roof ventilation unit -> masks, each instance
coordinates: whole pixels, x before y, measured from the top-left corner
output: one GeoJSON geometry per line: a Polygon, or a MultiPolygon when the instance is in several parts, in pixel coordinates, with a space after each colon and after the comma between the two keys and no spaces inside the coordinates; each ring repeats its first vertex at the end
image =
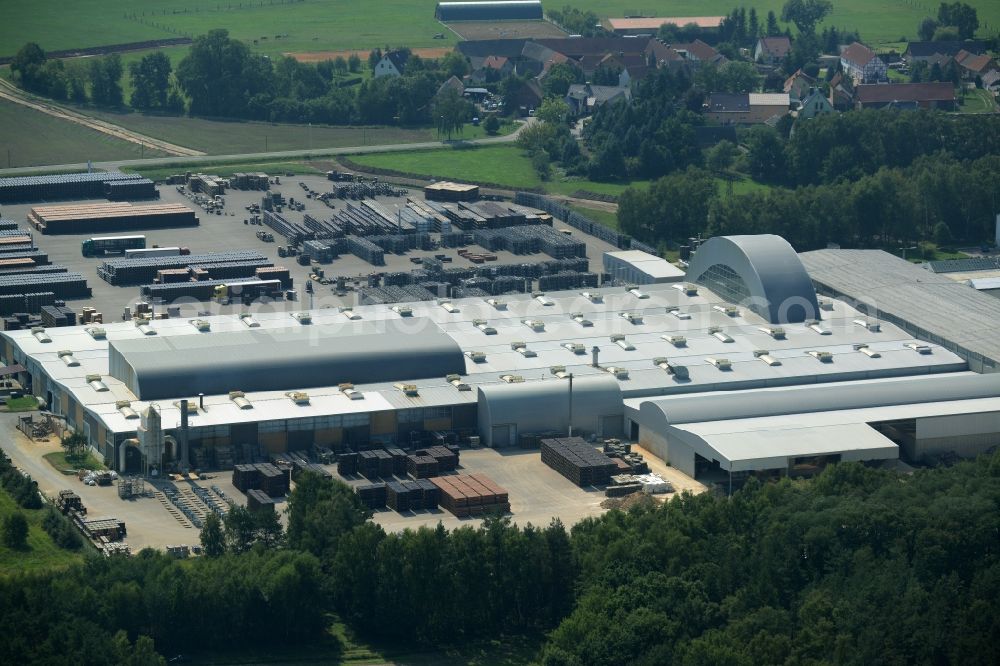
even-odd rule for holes
{"type": "Polygon", "coordinates": [[[405,395],[408,397],[419,397],[419,391],[417,385],[411,384],[398,383],[393,385],[405,395]]]}
{"type": "Polygon", "coordinates": [[[679,307],[673,306],[675,307],[668,307],[667,312],[672,315],[681,320],[690,320],[691,316],[689,313],[681,311],[679,307]]]}
{"type": "Polygon", "coordinates": [[[550,373],[558,378],[563,379],[569,376],[566,367],[561,365],[555,366],[550,366],[550,373]]]}
{"type": "Polygon", "coordinates": [[[638,325],[643,324],[643,316],[639,313],[623,312],[619,314],[624,319],[634,325],[638,325]]]}
{"type": "Polygon", "coordinates": [[[303,311],[304,312],[296,312],[292,314],[292,317],[296,319],[300,324],[304,325],[308,325],[312,323],[311,313],[303,311]]]}
{"type": "Polygon", "coordinates": [[[310,404],[310,398],[308,392],[296,391],[292,391],[285,394],[285,395],[290,398],[292,402],[298,405],[306,405],[310,404]]]}
{"type": "Polygon", "coordinates": [[[574,354],[581,355],[586,353],[586,349],[585,345],[581,343],[576,343],[566,342],[562,344],[563,347],[574,354]]]}
{"type": "Polygon", "coordinates": [[[680,335],[662,335],[660,338],[668,342],[677,348],[686,347],[687,342],[685,337],[680,335]]]}
{"type": "Polygon", "coordinates": [[[768,350],[755,350],[753,353],[754,357],[760,360],[769,366],[778,366],[782,365],[780,361],[770,355],[768,350]]]}
{"type": "Polygon", "coordinates": [[[511,348],[523,356],[527,358],[532,358],[537,357],[537,353],[532,350],[528,349],[527,344],[522,341],[516,341],[511,343],[511,348]]]}
{"type": "Polygon", "coordinates": [[[33,327],[31,330],[32,335],[41,343],[51,343],[52,341],[50,337],[47,334],[44,327],[33,327]]]}
{"type": "Polygon", "coordinates": [[[156,330],[151,326],[148,320],[138,319],[136,323],[137,330],[143,334],[148,336],[157,334],[156,330]]]}
{"type": "Polygon", "coordinates": [[[446,380],[459,391],[471,391],[471,386],[468,384],[461,381],[461,376],[457,374],[450,374],[446,376],[446,380]]]}
{"type": "Polygon", "coordinates": [[[629,379],[629,371],[625,368],[614,366],[609,366],[605,368],[605,371],[613,375],[620,380],[625,380],[629,379]]]}
{"type": "Polygon", "coordinates": [[[871,349],[867,344],[855,344],[853,346],[854,350],[866,355],[871,358],[879,358],[881,357],[880,353],[876,351],[871,349]]]}
{"type": "Polygon", "coordinates": [[[127,400],[122,400],[120,401],[116,401],[115,406],[124,418],[129,419],[135,419],[139,418],[139,414],[131,407],[131,402],[127,400]]]}
{"type": "Polygon", "coordinates": [[[637,288],[628,288],[628,293],[634,296],[639,299],[648,299],[649,295],[643,292],[637,288]]]}
{"type": "Polygon", "coordinates": [[[352,400],[359,400],[364,399],[364,394],[355,389],[353,383],[343,383],[337,386],[342,394],[352,400]]]}
{"type": "Polygon", "coordinates": [[[664,370],[678,380],[685,380],[689,379],[689,375],[688,368],[685,366],[672,364],[666,357],[660,357],[652,360],[654,365],[664,370]]]}
{"type": "Polygon", "coordinates": [[[533,292],[533,298],[544,306],[552,306],[556,303],[550,299],[546,297],[544,293],[538,292],[533,292]]]}
{"type": "Polygon", "coordinates": [[[697,286],[692,284],[674,284],[672,288],[678,289],[683,294],[690,297],[697,296],[698,292],[697,286]]]}
{"type": "Polygon", "coordinates": [[[603,303],[603,297],[601,294],[592,292],[585,291],[580,294],[589,300],[593,303],[603,303]]]}
{"type": "Polygon", "coordinates": [[[398,305],[394,305],[391,309],[402,317],[412,317],[412,308],[408,306],[398,305]]]}
{"type": "Polygon", "coordinates": [[[833,359],[832,353],[828,351],[823,351],[812,350],[805,352],[809,355],[824,363],[832,363],[833,359]]]}
{"type": "Polygon", "coordinates": [[[440,307],[449,313],[454,314],[460,312],[460,309],[455,306],[449,301],[443,301],[439,303],[440,307]]]}
{"type": "Polygon", "coordinates": [[[908,342],[904,344],[904,347],[925,355],[932,353],[932,349],[930,346],[921,344],[917,342],[908,342]]]}
{"type": "Polygon", "coordinates": [[[819,306],[821,310],[826,311],[834,311],[834,306],[832,301],[827,299],[819,299],[819,306]]]}
{"type": "Polygon", "coordinates": [[[523,376],[510,374],[505,374],[500,377],[501,380],[509,384],[518,383],[524,383],[525,380],[523,376]]]}
{"type": "Polygon", "coordinates": [[[570,315],[571,319],[583,327],[592,327],[594,323],[590,320],[585,318],[582,313],[577,312],[570,315]]]}
{"type": "Polygon", "coordinates": [[[866,319],[856,319],[852,322],[855,324],[861,326],[865,328],[870,332],[880,332],[880,325],[877,321],[873,321],[866,319]]]}
{"type": "Polygon", "coordinates": [[[195,319],[193,320],[189,320],[189,323],[193,325],[198,331],[203,332],[209,332],[211,328],[211,324],[207,320],[199,319],[195,319]]]}
{"type": "Polygon", "coordinates": [[[229,399],[242,410],[251,409],[253,406],[251,402],[246,397],[244,391],[231,391],[229,394],[229,399]]]}
{"type": "Polygon", "coordinates": [[[635,347],[630,343],[626,339],[624,335],[610,335],[610,340],[624,350],[629,351],[634,351],[635,347]]]}
{"type": "Polygon", "coordinates": [[[255,320],[252,314],[248,313],[244,313],[240,315],[240,321],[249,328],[256,328],[260,327],[259,322],[255,320]]]}
{"type": "Polygon", "coordinates": [[[730,343],[734,342],[734,339],[726,333],[719,327],[710,327],[709,332],[712,336],[724,343],[730,343]]]}
{"type": "Polygon", "coordinates": [[[88,327],[84,329],[93,339],[97,340],[106,339],[106,330],[102,327],[88,327]]]}
{"type": "Polygon", "coordinates": [[[495,298],[491,298],[486,300],[487,303],[499,311],[507,310],[507,305],[504,300],[495,298]]]}
{"type": "Polygon", "coordinates": [[[522,323],[531,329],[535,332],[544,332],[545,328],[545,323],[541,320],[523,319],[522,323]]]}
{"type": "Polygon", "coordinates": [[[822,327],[818,321],[811,321],[807,323],[809,329],[821,335],[830,335],[833,333],[831,331],[822,327]]]}
{"type": "Polygon", "coordinates": [[[706,357],[706,362],[714,366],[718,369],[722,371],[728,371],[732,370],[732,364],[730,360],[726,358],[706,357]]]}
{"type": "Polygon", "coordinates": [[[479,351],[470,351],[465,351],[465,355],[471,360],[476,363],[484,363],[486,360],[486,353],[479,351]]]}
{"type": "Polygon", "coordinates": [[[771,337],[776,340],[782,340],[786,339],[786,334],[784,329],[780,327],[769,327],[765,326],[758,329],[771,337]]]}
{"type": "Polygon", "coordinates": [[[78,367],[80,364],[78,360],[73,356],[73,351],[69,350],[58,351],[58,357],[64,362],[66,366],[71,367],[78,367]]]}
{"type": "MultiPolygon", "coordinates": [[[[192,398],[187,400],[187,411],[189,415],[196,415],[199,410],[198,401],[192,398]]],[[[183,407],[180,400],[172,402],[173,406],[179,410],[183,407]]]]}
{"type": "Polygon", "coordinates": [[[487,320],[481,319],[476,319],[472,322],[474,327],[478,329],[487,335],[497,335],[497,330],[493,327],[488,326],[487,320]]]}
{"type": "Polygon", "coordinates": [[[729,305],[716,305],[712,307],[715,310],[730,317],[737,317],[741,314],[737,307],[729,305]]]}
{"type": "Polygon", "coordinates": [[[347,317],[351,321],[362,319],[361,315],[354,312],[353,308],[349,307],[340,307],[339,312],[347,317]]]}
{"type": "Polygon", "coordinates": [[[92,389],[98,392],[105,392],[109,390],[109,387],[103,382],[100,374],[88,374],[86,377],[86,381],[92,389]]]}

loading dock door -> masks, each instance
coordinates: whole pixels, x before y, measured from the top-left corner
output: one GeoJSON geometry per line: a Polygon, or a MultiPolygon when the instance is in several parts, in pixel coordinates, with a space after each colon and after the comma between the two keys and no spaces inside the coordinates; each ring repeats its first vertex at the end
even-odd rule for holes
{"type": "Polygon", "coordinates": [[[506,448],[512,446],[514,442],[515,425],[511,424],[505,424],[503,425],[496,425],[492,426],[491,440],[493,448],[506,448]]]}

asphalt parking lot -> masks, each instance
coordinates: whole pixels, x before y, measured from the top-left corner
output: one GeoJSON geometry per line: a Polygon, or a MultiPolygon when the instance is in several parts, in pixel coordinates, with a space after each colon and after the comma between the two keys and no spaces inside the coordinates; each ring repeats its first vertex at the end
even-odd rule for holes
{"type": "MultiPolygon", "coordinates": [[[[263,193],[258,191],[229,190],[225,196],[224,215],[210,214],[199,208],[173,185],[160,185],[161,201],[182,203],[196,209],[201,226],[168,229],[130,230],[117,233],[92,233],[48,236],[37,233],[26,221],[28,210],[42,202],[2,206],[3,217],[17,220],[25,229],[32,230],[38,247],[49,254],[49,261],[85,275],[93,292],[92,298],[69,300],[68,305],[78,311],[85,306],[92,306],[103,313],[105,322],[121,320],[125,306],[132,307],[140,298],[138,286],[115,287],[98,277],[97,268],[103,259],[82,257],[81,243],[92,236],[145,234],[148,246],[186,246],[194,253],[247,249],[260,251],[276,265],[290,268],[299,301],[256,302],[251,309],[255,311],[280,311],[301,309],[310,305],[304,287],[310,268],[298,265],[296,258],[279,258],[277,251],[285,239],[276,235],[275,242],[267,243],[255,237],[258,230],[270,231],[267,227],[246,225],[242,222],[250,215],[245,207],[252,203],[259,203],[263,193]]],[[[272,189],[306,204],[305,211],[282,211],[290,221],[301,223],[303,216],[309,214],[318,219],[328,219],[348,203],[336,199],[333,210],[322,202],[306,198],[301,181],[317,192],[330,192],[333,183],[320,176],[281,177],[281,185],[272,185],[272,189]]],[[[374,266],[353,255],[344,255],[323,266],[326,276],[344,276],[357,279],[363,286],[368,275],[374,272],[409,271],[419,267],[410,261],[411,256],[426,256],[431,252],[415,251],[404,255],[386,254],[386,266],[374,266]]],[[[572,235],[586,243],[591,272],[601,272],[602,253],[617,249],[605,242],[574,229],[572,235]]],[[[313,307],[356,306],[355,292],[338,299],[331,288],[318,285],[312,303],[313,307]]],[[[247,311],[242,305],[223,306],[216,303],[182,302],[182,316],[193,316],[203,312],[219,314],[247,311]]],[[[550,260],[546,254],[520,255],[499,251],[497,263],[526,263],[550,260]]],[[[474,266],[471,262],[458,256],[456,249],[440,250],[453,258],[452,266],[474,266]]],[[[377,201],[390,209],[405,202],[405,197],[379,197],[377,201]]],[[[423,199],[422,191],[413,188],[408,196],[423,199]]],[[[106,201],[102,199],[86,201],[93,204],[106,201]]],[[[554,228],[564,227],[557,221],[554,228]]],[[[475,252],[479,246],[469,246],[475,252]]]]}

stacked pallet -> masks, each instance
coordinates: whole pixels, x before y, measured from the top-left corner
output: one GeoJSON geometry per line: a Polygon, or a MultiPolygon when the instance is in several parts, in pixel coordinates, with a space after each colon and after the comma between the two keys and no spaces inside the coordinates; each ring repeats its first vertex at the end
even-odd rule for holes
{"type": "Polygon", "coordinates": [[[579,437],[546,439],[541,441],[541,461],[551,467],[578,486],[607,485],[610,481],[610,476],[618,470],[613,461],[579,437]]]}
{"type": "Polygon", "coordinates": [[[337,471],[340,476],[347,477],[357,474],[359,457],[358,453],[348,451],[339,455],[337,459],[337,471]]]}
{"type": "Polygon", "coordinates": [[[407,455],[403,450],[396,448],[388,449],[386,450],[392,460],[392,467],[393,475],[400,477],[406,476],[407,472],[407,455]]]}
{"type": "Polygon", "coordinates": [[[233,467],[232,484],[239,490],[245,493],[252,489],[258,488],[260,476],[259,472],[254,464],[240,464],[233,467]]]}
{"type": "MultiPolygon", "coordinates": [[[[15,294],[24,295],[31,293],[52,292],[56,298],[83,298],[91,296],[91,290],[88,286],[86,280],[80,273],[40,273],[0,275],[0,294],[5,295],[15,294]]],[[[52,303],[39,303],[40,306],[52,303]]],[[[31,312],[38,312],[37,308],[31,312]]]]}
{"type": "Polygon", "coordinates": [[[193,276],[197,275],[199,280],[221,280],[256,277],[256,271],[260,268],[272,267],[272,262],[266,259],[254,259],[250,260],[231,262],[193,263],[188,266],[193,276]]]}
{"type": "Polygon", "coordinates": [[[407,457],[407,473],[415,479],[424,479],[436,476],[439,472],[439,463],[433,456],[411,455],[407,457]]]}
{"type": "Polygon", "coordinates": [[[29,201],[99,198],[103,197],[106,183],[143,179],[141,175],[116,172],[92,172],[86,173],[0,178],[0,203],[13,203],[29,201]]]}
{"type": "Polygon", "coordinates": [[[273,512],[276,504],[275,500],[260,490],[256,489],[251,489],[247,491],[247,507],[252,511],[256,511],[265,510],[273,512]]]}
{"type": "Polygon", "coordinates": [[[142,285],[140,289],[143,298],[152,299],[159,299],[166,302],[170,302],[180,298],[191,298],[199,300],[209,300],[213,298],[217,287],[226,287],[228,297],[246,300],[253,300],[263,295],[280,295],[282,288],[280,281],[276,280],[263,281],[251,278],[224,280],[208,280],[200,281],[142,285]]]}
{"type": "Polygon", "coordinates": [[[183,226],[197,226],[200,221],[193,210],[177,203],[168,203],[136,205],[125,202],[116,203],[79,204],[50,206],[39,206],[31,209],[28,214],[28,220],[44,234],[81,233],[128,230],[138,228],[159,228],[183,226]]]}
{"type": "Polygon", "coordinates": [[[99,276],[110,284],[117,286],[137,285],[151,283],[159,270],[182,268],[188,268],[193,265],[254,262],[267,260],[265,256],[259,252],[250,250],[236,250],[222,252],[159,257],[115,258],[105,260],[98,267],[97,271],[99,276]]]}
{"type": "Polygon", "coordinates": [[[259,474],[259,489],[271,497],[280,497],[288,494],[290,483],[290,477],[289,472],[280,469],[274,465],[267,463],[259,463],[255,465],[259,474]]]}
{"type": "Polygon", "coordinates": [[[355,490],[362,504],[371,509],[383,508],[386,506],[387,494],[387,486],[384,482],[356,486],[355,490]]]}
{"type": "Polygon", "coordinates": [[[508,492],[483,474],[472,474],[436,477],[430,480],[439,490],[439,505],[457,517],[479,516],[490,513],[504,514],[511,512],[508,492]]]}
{"type": "Polygon", "coordinates": [[[104,183],[104,189],[105,197],[111,201],[126,201],[159,198],[159,193],[156,189],[153,181],[146,178],[139,178],[139,179],[123,181],[110,181],[104,183]]]}
{"type": "Polygon", "coordinates": [[[42,325],[48,328],[68,326],[72,326],[76,325],[76,313],[71,309],[64,306],[50,305],[42,305],[40,310],[42,325]]]}
{"type": "Polygon", "coordinates": [[[436,485],[427,479],[395,481],[386,484],[386,492],[387,506],[399,512],[437,509],[439,492],[436,485]]]}
{"type": "Polygon", "coordinates": [[[538,283],[538,289],[544,291],[558,291],[598,286],[598,277],[596,273],[590,272],[579,272],[566,271],[548,275],[539,276],[538,283]]]}
{"type": "Polygon", "coordinates": [[[419,457],[432,457],[438,464],[438,469],[442,472],[455,470],[459,463],[459,458],[458,447],[433,446],[416,450],[415,455],[419,457]]]}

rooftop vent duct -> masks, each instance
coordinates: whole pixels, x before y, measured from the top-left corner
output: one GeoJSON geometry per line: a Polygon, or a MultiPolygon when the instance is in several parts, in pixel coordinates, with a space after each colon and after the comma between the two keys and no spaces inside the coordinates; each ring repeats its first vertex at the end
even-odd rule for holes
{"type": "Polygon", "coordinates": [[[115,403],[116,408],[125,419],[135,419],[139,418],[139,414],[131,407],[131,402],[127,400],[122,400],[115,403]]]}
{"type": "Polygon", "coordinates": [[[681,320],[690,320],[691,316],[689,313],[681,311],[679,307],[673,306],[675,307],[668,307],[667,312],[672,315],[681,320]]]}
{"type": "Polygon", "coordinates": [[[93,338],[98,340],[102,339],[106,339],[106,330],[101,327],[88,327],[84,330],[93,338]]]}
{"type": "Polygon", "coordinates": [[[209,332],[211,328],[211,324],[207,320],[199,319],[195,319],[193,320],[189,320],[189,323],[193,325],[198,331],[203,332],[209,332]]]}
{"type": "Polygon", "coordinates": [[[932,349],[930,346],[922,344],[915,342],[908,342],[904,344],[904,347],[925,355],[932,353],[932,349]]]}
{"type": "Polygon", "coordinates": [[[673,288],[677,289],[686,296],[692,297],[698,295],[698,289],[696,285],[690,284],[674,284],[673,288]]]}
{"type": "Polygon", "coordinates": [[[765,326],[758,329],[776,340],[782,340],[786,338],[786,334],[784,329],[780,327],[769,327],[765,326]]]}
{"type": "Polygon", "coordinates": [[[577,323],[583,327],[593,327],[593,322],[583,316],[583,313],[572,313],[570,316],[573,321],[577,323]]]}
{"type": "Polygon", "coordinates": [[[497,335],[497,330],[493,327],[489,326],[487,320],[481,319],[474,319],[473,322],[473,326],[481,331],[487,335],[497,335]]]}
{"type": "Polygon", "coordinates": [[[32,335],[41,343],[51,343],[52,341],[48,335],[43,327],[33,327],[31,330],[32,335]]]}
{"type": "Polygon", "coordinates": [[[706,357],[706,362],[714,366],[720,370],[725,371],[730,371],[732,368],[732,364],[730,360],[726,358],[706,357]]]}
{"type": "Polygon", "coordinates": [[[249,409],[253,407],[252,403],[246,397],[243,391],[231,391],[229,394],[229,399],[242,410],[249,409]]]}
{"type": "Polygon", "coordinates": [[[446,376],[446,380],[459,391],[471,391],[471,387],[469,384],[462,382],[460,375],[456,374],[451,374],[446,376]]]}
{"type": "Polygon", "coordinates": [[[259,322],[255,320],[251,313],[245,313],[240,315],[240,321],[245,325],[250,328],[256,328],[260,326],[259,322]]]}
{"type": "Polygon", "coordinates": [[[540,303],[544,306],[554,306],[554,301],[546,297],[544,293],[535,292],[533,295],[536,301],[540,303]]]}
{"type": "Polygon", "coordinates": [[[354,312],[353,308],[349,307],[340,307],[339,310],[341,314],[345,315],[348,319],[352,321],[362,319],[361,315],[354,312]]]}
{"type": "Polygon", "coordinates": [[[782,365],[781,362],[769,354],[768,350],[755,350],[753,353],[754,357],[760,360],[769,366],[778,366],[782,365]]]}
{"type": "Polygon", "coordinates": [[[69,350],[63,350],[58,352],[59,358],[69,367],[78,367],[80,364],[78,360],[73,356],[73,351],[69,350]]]}
{"type": "Polygon", "coordinates": [[[639,299],[648,299],[649,295],[643,292],[637,288],[628,288],[628,293],[634,296],[639,299]]]}
{"type": "Polygon", "coordinates": [[[353,384],[349,383],[342,383],[338,387],[342,394],[353,400],[360,400],[364,398],[364,394],[355,389],[353,384]]]}
{"type": "Polygon", "coordinates": [[[881,357],[880,353],[872,349],[866,344],[856,344],[852,346],[855,350],[871,358],[879,358],[881,357]]]}
{"type": "Polygon", "coordinates": [[[464,352],[466,356],[475,363],[484,363],[486,360],[486,353],[479,351],[470,351],[472,350],[464,352]]]}
{"type": "Polygon", "coordinates": [[[643,324],[643,315],[639,313],[623,312],[619,314],[624,319],[634,325],[638,325],[643,324]]]}
{"type": "Polygon", "coordinates": [[[730,317],[737,317],[741,314],[737,307],[729,305],[714,305],[713,309],[730,317]]]}
{"type": "Polygon", "coordinates": [[[584,344],[580,343],[575,343],[567,342],[562,344],[563,347],[574,354],[581,355],[586,352],[586,348],[584,344]]]}
{"type": "Polygon", "coordinates": [[[408,306],[396,305],[392,306],[392,310],[398,314],[402,317],[412,317],[412,308],[408,306]]]}
{"type": "Polygon", "coordinates": [[[311,313],[304,311],[302,312],[296,312],[292,314],[292,317],[296,319],[300,324],[304,325],[308,325],[312,323],[312,318],[311,313]]]}
{"type": "Polygon", "coordinates": [[[686,366],[674,364],[664,357],[660,357],[653,360],[654,365],[664,370],[678,380],[689,380],[689,375],[688,369],[686,366]]]}
{"type": "Polygon", "coordinates": [[[592,292],[585,291],[580,294],[589,300],[593,303],[603,303],[603,297],[601,294],[592,292]]]}
{"type": "Polygon", "coordinates": [[[710,327],[709,332],[712,336],[724,343],[730,343],[734,342],[734,339],[723,331],[720,327],[710,327]]]}
{"type": "Polygon", "coordinates": [[[662,335],[661,338],[676,347],[680,348],[686,346],[687,342],[685,337],[680,335],[662,335]]]}
{"type": "Polygon", "coordinates": [[[871,332],[880,332],[880,325],[877,321],[873,321],[866,319],[857,319],[852,322],[855,324],[861,326],[865,328],[871,332]]]}
{"type": "Polygon", "coordinates": [[[449,301],[444,301],[439,303],[440,307],[441,307],[449,313],[455,314],[460,312],[460,309],[455,306],[449,301]]]}
{"type": "Polygon", "coordinates": [[[507,310],[507,304],[503,299],[492,298],[485,301],[497,310],[504,311],[502,310],[507,310]]]}
{"type": "Polygon", "coordinates": [[[614,335],[610,336],[611,343],[612,342],[624,350],[629,351],[634,351],[635,347],[630,343],[626,339],[624,335],[614,335]]]}
{"type": "Polygon", "coordinates": [[[527,326],[535,332],[543,332],[545,329],[545,323],[541,320],[523,319],[522,323],[527,326]]]}
{"type": "Polygon", "coordinates": [[[563,379],[567,377],[568,373],[566,367],[562,365],[555,366],[550,366],[550,373],[558,378],[563,379]]]}
{"type": "Polygon", "coordinates": [[[144,335],[157,335],[156,330],[151,326],[147,320],[137,319],[136,324],[137,330],[141,332],[144,335]]]}
{"type": "Polygon", "coordinates": [[[620,380],[625,380],[629,379],[629,371],[625,368],[613,366],[609,366],[605,368],[605,371],[613,375],[620,380]]]}
{"type": "Polygon", "coordinates": [[[809,355],[823,363],[832,363],[833,357],[832,353],[828,351],[823,351],[812,350],[805,352],[809,355]]]}
{"type": "Polygon", "coordinates": [[[509,384],[518,383],[524,383],[525,380],[523,376],[510,374],[505,374],[500,377],[501,380],[509,384]]]}
{"type": "Polygon", "coordinates": [[[523,356],[527,358],[532,358],[537,357],[537,353],[532,350],[528,349],[527,344],[522,341],[511,342],[511,348],[523,356]]]}
{"type": "Polygon", "coordinates": [[[296,391],[288,392],[285,395],[291,399],[294,404],[301,405],[306,405],[310,404],[310,398],[308,392],[296,391]]]}
{"type": "Polygon", "coordinates": [[[393,385],[405,395],[408,397],[418,397],[419,393],[417,385],[411,384],[398,383],[393,385]]]}
{"type": "Polygon", "coordinates": [[[86,377],[86,381],[92,389],[98,392],[105,392],[109,390],[108,386],[102,381],[102,376],[99,374],[88,374],[86,377]]]}
{"type": "Polygon", "coordinates": [[[821,335],[830,335],[833,333],[831,331],[822,327],[818,321],[812,321],[807,323],[808,328],[813,331],[821,335]]]}

